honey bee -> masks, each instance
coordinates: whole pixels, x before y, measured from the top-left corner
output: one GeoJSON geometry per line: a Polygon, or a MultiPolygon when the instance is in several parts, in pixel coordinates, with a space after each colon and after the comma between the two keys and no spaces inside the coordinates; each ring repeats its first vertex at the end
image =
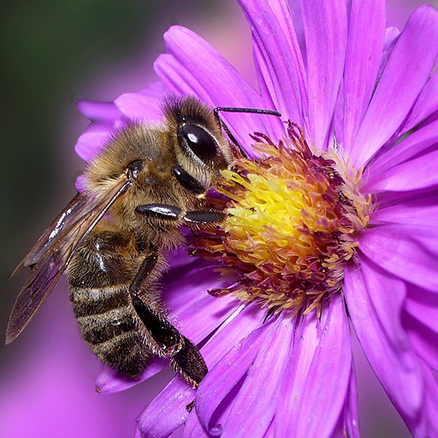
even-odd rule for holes
{"type": "Polygon", "coordinates": [[[12,342],[30,322],[66,269],[70,285],[70,300],[83,338],[97,357],[107,365],[118,370],[124,375],[135,379],[140,377],[153,356],[167,357],[185,380],[195,387],[202,381],[208,370],[202,356],[194,344],[169,322],[167,312],[160,299],[159,279],[167,268],[167,253],[183,244],[182,226],[203,227],[218,223],[224,219],[224,213],[209,209],[205,199],[206,193],[220,177],[220,171],[229,167],[240,153],[235,140],[218,116],[219,111],[255,112],[280,115],[274,111],[238,108],[217,108],[213,111],[204,104],[192,97],[168,99],[163,105],[164,123],[156,126],[141,122],[129,125],[114,135],[103,150],[85,169],[85,189],[77,194],[45,231],[38,241],[12,274],[24,267],[30,267],[31,271],[14,305],[7,328],[6,343],[12,342]],[[223,129],[230,136],[231,142],[223,135],[223,129]]]}

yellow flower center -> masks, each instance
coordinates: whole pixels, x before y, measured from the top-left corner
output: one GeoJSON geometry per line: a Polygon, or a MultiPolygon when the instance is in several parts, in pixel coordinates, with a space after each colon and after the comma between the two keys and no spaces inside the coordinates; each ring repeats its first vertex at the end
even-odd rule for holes
{"type": "Polygon", "coordinates": [[[224,180],[218,190],[228,198],[226,219],[221,228],[202,237],[197,243],[198,250],[221,260],[223,274],[234,277],[234,283],[227,288],[210,291],[214,295],[232,293],[240,299],[246,301],[258,300],[261,304],[277,311],[283,309],[302,310],[307,313],[316,308],[320,310],[323,300],[339,290],[342,284],[344,264],[355,256],[357,232],[366,226],[371,206],[371,199],[360,194],[361,172],[347,171],[347,167],[334,151],[323,155],[317,155],[312,152],[298,126],[289,123],[289,140],[275,145],[266,137],[259,134],[255,147],[263,158],[256,161],[239,159],[234,170],[223,172],[224,180]]]}

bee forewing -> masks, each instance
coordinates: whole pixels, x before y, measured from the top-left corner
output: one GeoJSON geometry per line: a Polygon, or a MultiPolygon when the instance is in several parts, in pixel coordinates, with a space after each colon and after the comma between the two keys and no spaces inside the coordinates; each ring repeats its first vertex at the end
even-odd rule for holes
{"type": "Polygon", "coordinates": [[[6,344],[10,343],[19,335],[32,319],[56,284],[69,262],[80,242],[95,226],[108,210],[117,198],[124,193],[131,184],[131,182],[124,173],[103,195],[94,197],[82,193],[76,196],[46,231],[16,270],[24,266],[33,265],[26,282],[19,294],[12,310],[7,329],[6,338],[6,344]],[[69,209],[73,209],[66,214],[67,219],[63,222],[62,217],[69,209]],[[61,219],[61,227],[57,229],[57,220],[61,219]],[[56,233],[53,236],[50,230],[56,233]]]}
{"type": "Polygon", "coordinates": [[[51,247],[58,237],[63,232],[71,226],[72,222],[76,222],[86,211],[85,207],[87,202],[87,197],[82,193],[78,193],[69,203],[65,208],[52,222],[47,228],[29,252],[15,269],[11,275],[11,277],[17,274],[21,268],[35,265],[51,247]]]}

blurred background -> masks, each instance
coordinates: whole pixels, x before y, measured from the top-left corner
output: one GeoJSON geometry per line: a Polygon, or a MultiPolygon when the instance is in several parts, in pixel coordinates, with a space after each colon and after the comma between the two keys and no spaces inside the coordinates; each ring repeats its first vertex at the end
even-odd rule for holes
{"type": "MultiPolygon", "coordinates": [[[[3,5],[0,21],[0,60],[3,80],[1,104],[0,215],[0,339],[4,339],[8,315],[27,273],[8,280],[10,274],[49,223],[75,194],[74,180],[83,171],[83,164],[72,150],[76,140],[88,123],[75,109],[78,99],[112,100],[122,93],[138,91],[154,80],[152,62],[164,49],[162,34],[172,23],[187,26],[202,36],[224,55],[251,83],[256,84],[251,62],[250,35],[241,11],[234,1],[171,0],[151,1],[75,0],[17,0],[3,5]]],[[[50,437],[133,437],[136,419],[146,405],[171,377],[172,371],[166,370],[155,378],[121,394],[106,396],[95,394],[94,383],[101,366],[81,340],[68,301],[67,282],[62,280],[31,324],[14,343],[6,347],[0,342],[0,438],[50,437]]],[[[357,361],[361,375],[359,382],[361,431],[364,437],[403,437],[409,435],[363,359],[357,361]]],[[[388,25],[402,27],[410,12],[423,2],[416,0],[389,0],[388,25]]]]}

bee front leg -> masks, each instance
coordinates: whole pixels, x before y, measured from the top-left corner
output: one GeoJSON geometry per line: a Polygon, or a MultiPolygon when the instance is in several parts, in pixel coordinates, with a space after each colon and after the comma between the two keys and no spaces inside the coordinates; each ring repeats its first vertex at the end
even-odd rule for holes
{"type": "Polygon", "coordinates": [[[172,220],[182,220],[187,223],[196,224],[204,224],[219,223],[225,219],[225,213],[215,210],[198,210],[185,212],[181,209],[179,207],[165,204],[148,204],[146,205],[141,205],[136,208],[136,212],[151,217],[172,220]]]}
{"type": "Polygon", "coordinates": [[[181,185],[187,190],[195,195],[199,195],[206,192],[206,188],[195,178],[191,175],[179,165],[175,165],[172,169],[172,173],[178,180],[181,185]]]}

